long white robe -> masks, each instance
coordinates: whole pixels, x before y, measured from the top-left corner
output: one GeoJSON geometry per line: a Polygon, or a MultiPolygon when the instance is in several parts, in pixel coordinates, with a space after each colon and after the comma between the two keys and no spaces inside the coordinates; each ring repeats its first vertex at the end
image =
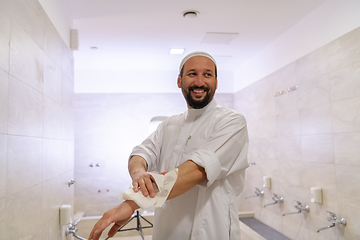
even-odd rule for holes
{"type": "Polygon", "coordinates": [[[247,158],[248,142],[248,137],[245,118],[233,110],[221,107],[213,99],[204,109],[189,109],[183,114],[171,117],[160,124],[156,131],[152,134],[141,144],[135,147],[130,155],[140,155],[148,162],[148,171],[163,172],[171,171],[187,160],[191,160],[205,169],[207,176],[207,181],[200,184],[182,195],[168,201],[160,208],[156,208],[154,220],[153,240],[213,240],[240,239],[240,232],[238,216],[238,207],[235,203],[235,199],[243,190],[245,170],[248,166],[247,158]]]}

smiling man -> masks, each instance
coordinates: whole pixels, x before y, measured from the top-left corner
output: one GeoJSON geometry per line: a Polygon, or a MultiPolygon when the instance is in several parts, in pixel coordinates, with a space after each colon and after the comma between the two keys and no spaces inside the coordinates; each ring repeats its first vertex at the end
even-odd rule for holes
{"type": "Polygon", "coordinates": [[[140,207],[145,208],[151,205],[156,207],[154,219],[153,240],[236,240],[240,239],[240,232],[238,216],[238,208],[235,199],[243,190],[245,170],[248,166],[247,160],[248,138],[246,122],[243,116],[235,111],[219,106],[213,98],[218,85],[216,60],[206,52],[192,52],[181,61],[177,85],[181,89],[188,106],[188,110],[182,114],[171,117],[161,123],[155,132],[133,149],[129,161],[129,172],[132,179],[133,188],[126,191],[120,196],[126,200],[118,206],[106,212],[93,228],[89,238],[97,240],[105,228],[114,223],[109,232],[109,236],[113,236],[116,232],[132,215],[140,207]]]}

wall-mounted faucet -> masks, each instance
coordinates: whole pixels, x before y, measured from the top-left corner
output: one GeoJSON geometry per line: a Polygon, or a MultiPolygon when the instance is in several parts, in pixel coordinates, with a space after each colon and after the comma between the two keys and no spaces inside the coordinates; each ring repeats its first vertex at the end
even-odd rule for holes
{"type": "Polygon", "coordinates": [[[317,232],[321,232],[320,231],[328,229],[334,227],[336,223],[339,223],[344,225],[345,227],[347,223],[347,221],[343,218],[340,219],[342,220],[338,220],[336,214],[332,212],[328,211],[325,212],[327,212],[331,215],[326,219],[331,223],[332,223],[331,225],[317,229],[317,232]]]}
{"type": "Polygon", "coordinates": [[[260,191],[259,189],[255,187],[255,193],[256,195],[255,196],[251,196],[245,197],[245,199],[250,198],[261,196],[265,195],[264,194],[264,191],[260,191]]]}
{"type": "Polygon", "coordinates": [[[304,206],[303,207],[302,203],[296,200],[293,200],[298,204],[294,206],[296,207],[295,208],[299,210],[296,212],[287,213],[283,214],[283,216],[293,214],[301,213],[301,211],[304,211],[309,212],[310,210],[308,205],[304,206]]]}
{"type": "Polygon", "coordinates": [[[72,223],[70,224],[68,228],[67,228],[65,233],[66,237],[69,235],[71,235],[76,238],[82,240],[88,240],[86,239],[81,237],[76,234],[77,229],[77,225],[80,220],[81,219],[78,219],[76,220],[72,223]]]}
{"type": "Polygon", "coordinates": [[[272,199],[276,202],[272,203],[270,203],[263,206],[265,207],[269,205],[273,205],[279,203],[277,202],[283,203],[283,197],[280,197],[276,195],[278,194],[273,194],[273,195],[272,199]]]}

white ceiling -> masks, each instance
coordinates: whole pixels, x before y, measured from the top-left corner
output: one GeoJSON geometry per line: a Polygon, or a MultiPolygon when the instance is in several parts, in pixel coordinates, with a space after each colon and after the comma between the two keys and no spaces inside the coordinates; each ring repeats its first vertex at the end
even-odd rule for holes
{"type": "MultiPolygon", "coordinates": [[[[80,46],[78,51],[74,52],[75,62],[75,71],[88,69],[106,71],[176,71],[181,60],[187,53],[197,50],[202,50],[211,53],[217,60],[219,70],[228,71],[233,71],[280,36],[326,0],[313,0],[309,1],[297,0],[226,0],[222,1],[210,0],[155,0],[151,1],[141,0],[71,0],[70,5],[70,11],[74,20],[73,27],[78,30],[80,46]],[[207,33],[232,33],[234,37],[229,43],[203,43],[204,38],[207,33]],[[183,18],[182,13],[188,10],[195,10],[199,13],[197,18],[183,18]],[[181,55],[169,55],[170,48],[186,48],[185,53],[181,55]],[[89,49],[92,47],[98,47],[96,51],[89,49]]],[[[205,38],[208,42],[212,39],[205,38]]],[[[132,81],[137,85],[137,81],[132,81]]]]}

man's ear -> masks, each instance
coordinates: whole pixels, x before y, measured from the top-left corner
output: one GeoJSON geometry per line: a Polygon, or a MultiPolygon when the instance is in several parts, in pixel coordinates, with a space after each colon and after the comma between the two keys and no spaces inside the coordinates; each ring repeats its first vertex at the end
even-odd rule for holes
{"type": "Polygon", "coordinates": [[[177,81],[178,88],[181,88],[181,77],[179,73],[177,81]]]}

